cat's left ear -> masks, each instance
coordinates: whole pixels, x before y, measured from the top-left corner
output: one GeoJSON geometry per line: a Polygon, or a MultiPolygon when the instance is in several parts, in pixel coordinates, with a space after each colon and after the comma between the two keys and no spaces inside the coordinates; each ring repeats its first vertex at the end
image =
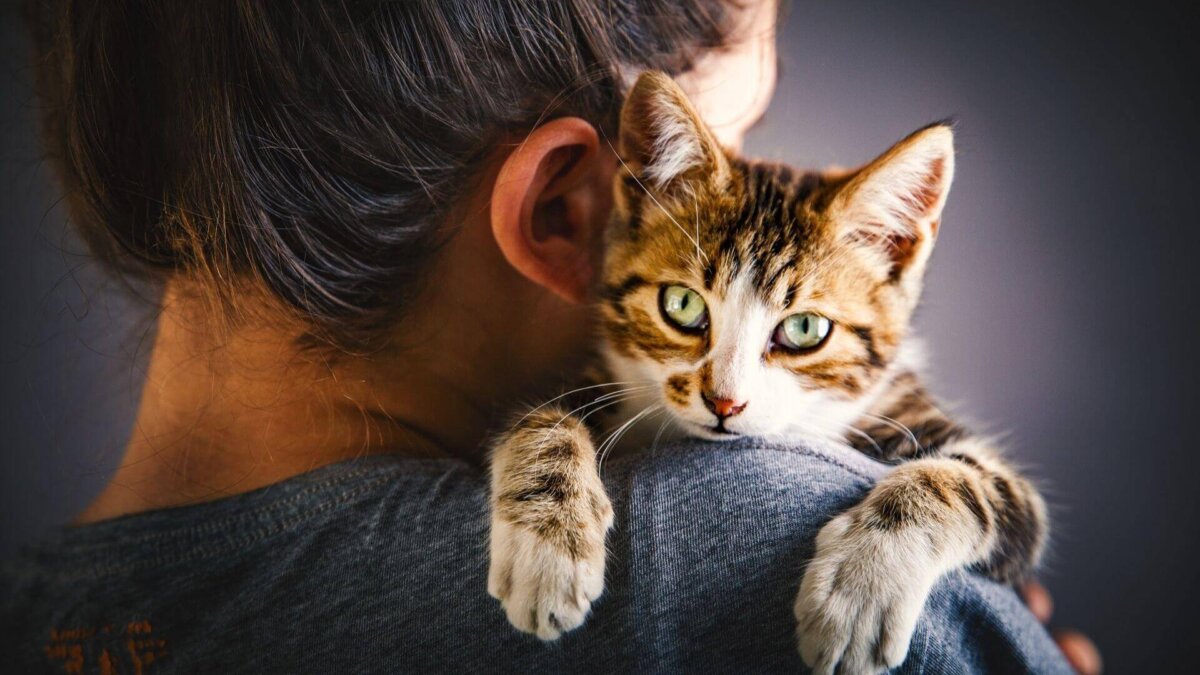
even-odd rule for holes
{"type": "Polygon", "coordinates": [[[626,98],[620,117],[620,154],[626,168],[642,186],[669,197],[685,193],[689,183],[702,181],[721,189],[729,179],[729,164],[721,147],[683,91],[668,75],[657,71],[647,71],[640,76],[626,98]]]}
{"type": "Polygon", "coordinates": [[[886,265],[889,280],[903,282],[918,282],[933,245],[954,174],[954,144],[952,127],[945,123],[938,123],[915,132],[853,175],[837,193],[830,205],[829,212],[842,236],[862,245],[879,256],[881,264],[886,265]]]}

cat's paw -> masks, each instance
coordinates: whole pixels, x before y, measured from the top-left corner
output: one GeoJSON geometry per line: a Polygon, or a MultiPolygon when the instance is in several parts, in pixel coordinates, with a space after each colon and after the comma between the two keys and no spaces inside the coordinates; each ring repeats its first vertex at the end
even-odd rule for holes
{"type": "Polygon", "coordinates": [[[879,530],[856,524],[853,511],[836,517],[818,534],[816,554],[807,566],[794,607],[801,657],[819,674],[873,674],[898,666],[904,661],[917,620],[938,574],[929,558],[928,543],[921,534],[879,530]]]}
{"type": "Polygon", "coordinates": [[[571,554],[565,547],[551,542],[532,530],[493,516],[491,535],[491,557],[488,581],[488,592],[502,603],[511,624],[519,630],[536,635],[541,640],[550,641],[583,624],[594,601],[601,595],[604,585],[605,552],[603,534],[611,524],[611,514],[603,525],[599,546],[585,546],[571,554]]]}

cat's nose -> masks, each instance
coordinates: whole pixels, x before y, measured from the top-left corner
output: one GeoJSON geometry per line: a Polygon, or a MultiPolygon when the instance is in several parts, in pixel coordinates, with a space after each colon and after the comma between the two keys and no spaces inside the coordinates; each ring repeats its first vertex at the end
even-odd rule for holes
{"type": "Polygon", "coordinates": [[[701,395],[705,406],[719,418],[723,419],[734,416],[742,412],[746,407],[748,402],[737,403],[732,399],[727,398],[711,397],[706,393],[701,395]]]}

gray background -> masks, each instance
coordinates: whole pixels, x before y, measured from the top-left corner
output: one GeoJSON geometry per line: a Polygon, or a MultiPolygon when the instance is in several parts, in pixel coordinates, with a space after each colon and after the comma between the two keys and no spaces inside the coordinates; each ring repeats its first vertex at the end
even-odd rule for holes
{"type": "MultiPolygon", "coordinates": [[[[1197,152],[1194,26],[1178,11],[1137,2],[1110,8],[1098,4],[879,2],[795,3],[781,35],[783,70],[778,94],[763,126],[752,134],[750,152],[809,166],[863,162],[918,126],[953,114],[959,122],[959,168],[918,324],[929,343],[936,390],[986,429],[1005,433],[1013,453],[1042,483],[1054,505],[1055,535],[1045,574],[1058,602],[1057,622],[1083,628],[1099,642],[1112,672],[1156,672],[1184,664],[1184,650],[1195,638],[1197,506],[1194,441],[1187,432],[1196,371],[1190,333],[1200,326],[1193,275],[1198,251],[1194,169],[1197,152]]],[[[16,14],[6,5],[0,18],[0,196],[0,432],[0,555],[67,519],[94,494],[118,459],[136,401],[150,308],[104,283],[68,233],[33,136],[33,103],[16,14]]]]}

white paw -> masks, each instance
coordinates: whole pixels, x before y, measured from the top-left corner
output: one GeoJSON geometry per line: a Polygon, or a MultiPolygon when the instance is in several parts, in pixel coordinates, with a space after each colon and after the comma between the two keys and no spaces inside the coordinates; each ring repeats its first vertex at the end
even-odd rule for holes
{"type": "Polygon", "coordinates": [[[826,525],[818,535],[816,555],[806,568],[794,608],[800,653],[817,675],[852,675],[877,673],[900,665],[906,657],[911,636],[926,599],[939,574],[932,559],[928,539],[918,532],[885,531],[855,525],[852,512],[839,516],[826,525]]]}
{"type": "Polygon", "coordinates": [[[604,585],[604,544],[589,548],[594,550],[576,559],[530,530],[509,523],[493,516],[491,535],[491,557],[487,591],[501,602],[512,625],[545,641],[550,641],[581,625],[588,615],[592,602],[601,595],[604,585]]]}

